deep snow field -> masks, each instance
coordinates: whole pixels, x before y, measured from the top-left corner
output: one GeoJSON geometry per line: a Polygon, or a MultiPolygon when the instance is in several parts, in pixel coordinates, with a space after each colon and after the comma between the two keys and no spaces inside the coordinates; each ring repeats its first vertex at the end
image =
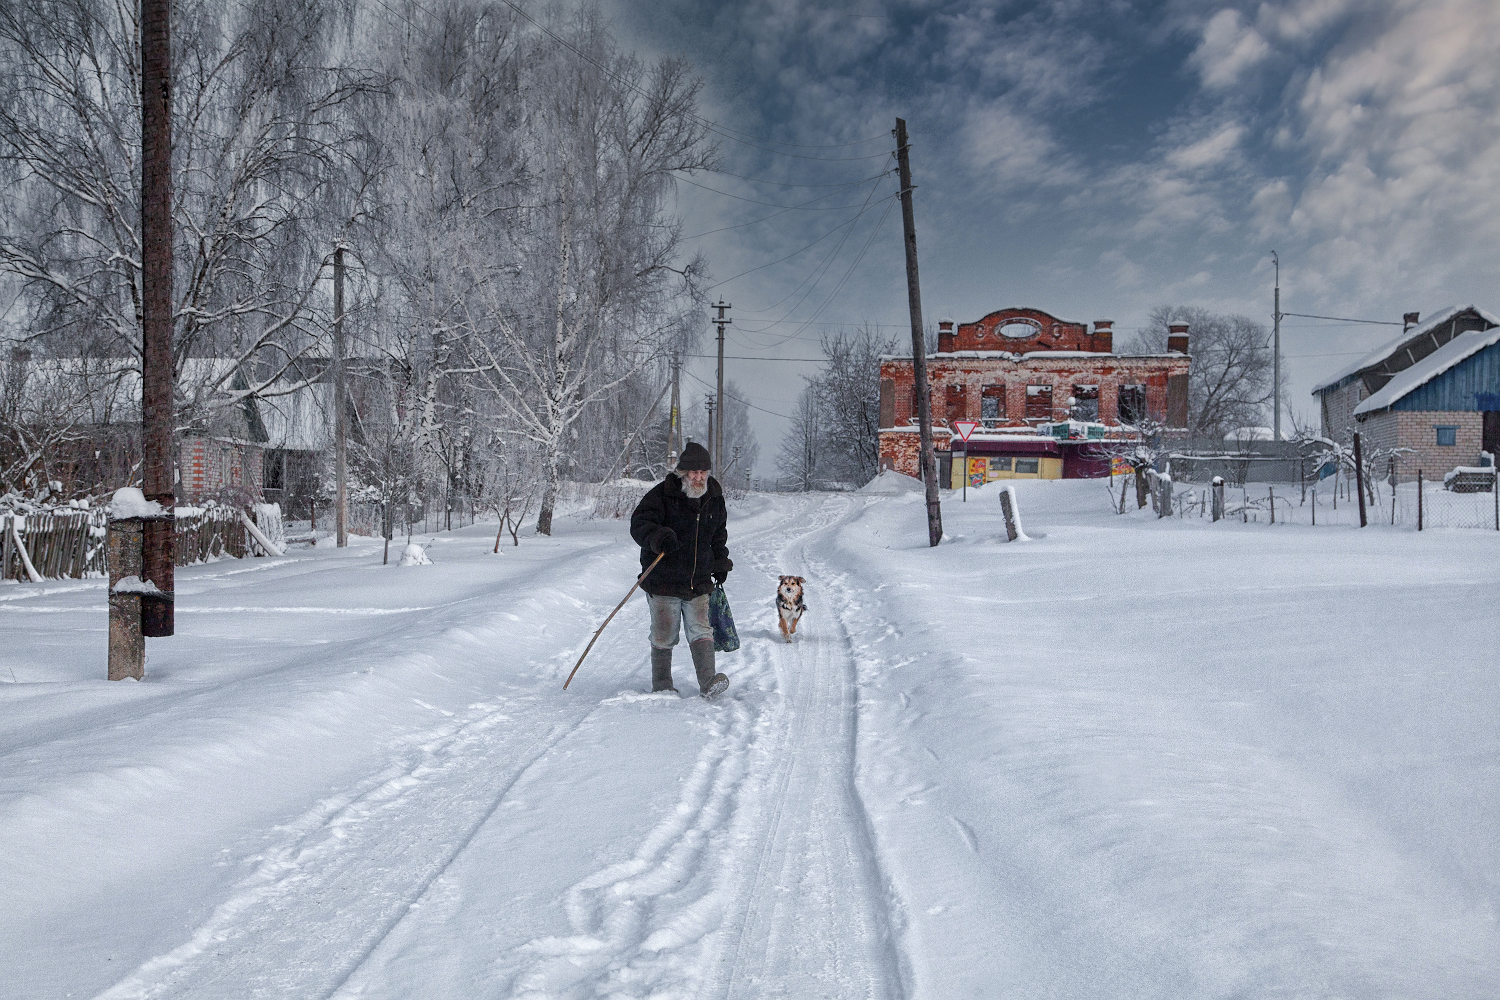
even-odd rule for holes
{"type": "Polygon", "coordinates": [[[928,549],[921,498],[887,477],[863,494],[754,495],[731,510],[732,599],[744,648],[719,658],[733,685],[715,704],[694,697],[685,646],[677,652],[678,696],[649,695],[646,610],[638,595],[610,625],[566,693],[561,681],[638,568],[624,522],[562,517],[554,534],[492,552],[493,524],[435,536],[429,567],[382,566],[379,541],[179,569],[177,637],[149,641],[146,681],[106,683],[103,581],[0,585],[0,997],[365,998],[647,997],[1476,998],[1500,995],[1500,532],[1225,523],[1113,513],[1100,482],[1023,482],[1016,486],[1029,540],[1005,544],[996,485],[944,496],[945,544],[928,549]],[[810,610],[794,644],[781,643],[770,608],[777,573],[806,575],[810,610]]]}

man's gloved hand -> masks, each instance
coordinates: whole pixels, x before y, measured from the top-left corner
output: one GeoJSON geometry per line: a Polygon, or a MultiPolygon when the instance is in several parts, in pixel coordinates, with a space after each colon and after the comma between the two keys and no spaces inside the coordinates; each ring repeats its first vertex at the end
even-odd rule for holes
{"type": "Polygon", "coordinates": [[[654,553],[669,553],[678,549],[678,542],[676,534],[671,528],[661,527],[654,532],[650,540],[650,547],[654,553]]]}
{"type": "Polygon", "coordinates": [[[721,586],[727,578],[733,567],[732,561],[727,558],[716,562],[712,570],[712,579],[716,586],[721,586]]]}

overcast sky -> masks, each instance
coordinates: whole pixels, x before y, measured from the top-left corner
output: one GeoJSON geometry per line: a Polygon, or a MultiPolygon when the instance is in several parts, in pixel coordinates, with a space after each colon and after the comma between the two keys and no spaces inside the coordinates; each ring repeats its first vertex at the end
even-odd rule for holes
{"type": "MultiPolygon", "coordinates": [[[[806,0],[605,0],[622,42],[644,55],[686,55],[705,79],[703,113],[740,141],[721,139],[725,172],[679,185],[689,235],[737,225],[690,241],[705,251],[735,320],[727,354],[816,358],[819,335],[839,324],[878,323],[910,344],[898,207],[891,155],[894,118],[905,117],[911,136],[924,318],[970,321],[1003,306],[1030,305],[1075,321],[1111,318],[1126,335],[1159,303],[1190,303],[1271,322],[1273,249],[1280,253],[1283,311],[1387,320],[1456,303],[1500,309],[1500,8],[1496,0],[1301,0],[1233,5],[1191,2],[810,2],[806,0]]],[[[1392,335],[1390,327],[1283,322],[1283,353],[1292,384],[1287,410],[1314,416],[1313,383],[1392,335]]],[[[789,413],[809,364],[731,360],[728,374],[765,410],[789,413]]],[[[769,474],[785,421],[760,411],[761,472],[769,474]]],[[[700,358],[696,374],[711,382],[712,362],[700,358]]]]}

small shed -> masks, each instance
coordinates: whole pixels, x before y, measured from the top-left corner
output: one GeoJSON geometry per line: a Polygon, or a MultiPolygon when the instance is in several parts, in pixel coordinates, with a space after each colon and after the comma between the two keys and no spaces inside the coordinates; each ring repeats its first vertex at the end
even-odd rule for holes
{"type": "Polygon", "coordinates": [[[1366,447],[1402,449],[1396,470],[1399,480],[1413,480],[1420,467],[1431,479],[1454,468],[1491,465],[1500,449],[1500,324],[1459,333],[1434,351],[1394,375],[1382,387],[1356,406],[1352,414],[1366,447]]]}

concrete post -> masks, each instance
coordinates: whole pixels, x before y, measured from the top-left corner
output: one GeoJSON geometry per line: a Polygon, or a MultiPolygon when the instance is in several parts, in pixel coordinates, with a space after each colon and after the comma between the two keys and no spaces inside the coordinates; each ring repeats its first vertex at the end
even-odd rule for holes
{"type": "Polygon", "coordinates": [[[1003,489],[1000,493],[1000,501],[1007,531],[1007,540],[1013,542],[1019,539],[1016,513],[1014,506],[1013,493],[1008,489],[1003,489]]]}
{"type": "Polygon", "coordinates": [[[116,585],[129,576],[140,581],[143,573],[143,520],[139,518],[110,519],[107,528],[107,558],[109,593],[108,678],[112,681],[129,678],[142,679],[144,675],[145,649],[141,620],[141,592],[116,592],[116,585]]]}
{"type": "Polygon", "coordinates": [[[1220,477],[1215,476],[1212,481],[1212,521],[1216,522],[1223,518],[1225,502],[1224,495],[1224,480],[1220,477]]]}

